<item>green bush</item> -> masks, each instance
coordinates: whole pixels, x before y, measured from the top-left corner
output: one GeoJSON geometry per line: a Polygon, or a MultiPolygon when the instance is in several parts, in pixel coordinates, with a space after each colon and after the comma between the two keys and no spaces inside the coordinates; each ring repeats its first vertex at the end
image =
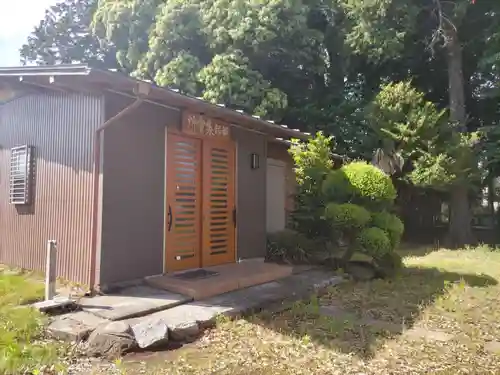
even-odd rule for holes
{"type": "Polygon", "coordinates": [[[305,186],[306,189],[318,193],[325,176],[333,167],[333,163],[330,157],[331,149],[335,146],[333,138],[325,136],[322,132],[318,132],[315,137],[311,138],[306,142],[294,139],[290,148],[289,152],[294,161],[296,179],[298,186],[305,186]]]}
{"type": "Polygon", "coordinates": [[[287,229],[282,231],[270,234],[269,233],[267,239],[266,260],[268,261],[292,263],[308,263],[313,255],[317,252],[321,251],[322,248],[320,240],[313,240],[298,232],[287,229]]]}
{"type": "Polygon", "coordinates": [[[295,203],[293,211],[291,213],[290,227],[303,234],[309,238],[328,237],[330,230],[330,226],[328,222],[324,220],[323,216],[324,214],[324,203],[320,196],[315,195],[300,191],[299,193],[295,195],[295,203]]]}
{"type": "Polygon", "coordinates": [[[290,149],[290,153],[294,159],[297,184],[297,193],[295,199],[295,209],[292,215],[292,228],[298,232],[287,231],[271,235],[267,244],[267,259],[294,263],[313,262],[323,259],[338,259],[334,264],[344,267],[351,259],[356,252],[369,256],[373,261],[377,260],[388,269],[398,268],[397,255],[390,255],[401,240],[404,228],[403,223],[396,216],[384,211],[390,211],[396,197],[396,190],[390,177],[377,168],[365,162],[359,161],[349,163],[334,171],[330,154],[334,144],[333,139],[320,133],[305,142],[294,141],[290,149]]]}
{"type": "Polygon", "coordinates": [[[349,203],[339,204],[331,203],[327,205],[325,212],[325,217],[330,220],[335,228],[340,228],[344,230],[361,229],[365,227],[371,220],[371,213],[364,208],[355,204],[349,203]]]}
{"type": "Polygon", "coordinates": [[[322,186],[322,193],[326,202],[350,202],[355,194],[354,188],[350,183],[347,177],[341,168],[330,172],[325,179],[322,186]]]}
{"type": "Polygon", "coordinates": [[[404,225],[402,221],[395,215],[389,213],[385,211],[381,212],[375,213],[372,218],[372,222],[373,226],[381,229],[385,231],[388,235],[392,245],[395,249],[399,244],[404,231],[404,225]]]}
{"type": "Polygon", "coordinates": [[[393,250],[391,243],[388,236],[385,231],[379,228],[372,227],[361,230],[356,239],[356,248],[365,253],[375,258],[380,258],[393,250]]]}
{"type": "Polygon", "coordinates": [[[292,214],[292,218],[293,228],[311,238],[326,236],[329,232],[329,228],[327,224],[322,218],[324,210],[324,201],[321,192],[321,188],[325,177],[331,170],[333,163],[330,157],[331,150],[334,146],[334,141],[332,137],[326,137],[320,131],[316,136],[311,138],[306,142],[297,140],[293,140],[289,152],[293,159],[295,166],[294,170],[297,184],[297,191],[295,197],[295,208],[292,214]]]}
{"type": "Polygon", "coordinates": [[[385,254],[378,258],[373,259],[376,267],[377,267],[377,273],[379,273],[381,277],[392,277],[396,275],[403,266],[403,262],[402,258],[398,253],[394,252],[390,252],[385,254]]]}
{"type": "Polygon", "coordinates": [[[353,162],[344,166],[340,169],[345,175],[351,186],[354,192],[353,202],[360,204],[368,208],[375,209],[382,209],[391,207],[396,197],[396,191],[390,177],[377,168],[365,162],[353,162]]]}

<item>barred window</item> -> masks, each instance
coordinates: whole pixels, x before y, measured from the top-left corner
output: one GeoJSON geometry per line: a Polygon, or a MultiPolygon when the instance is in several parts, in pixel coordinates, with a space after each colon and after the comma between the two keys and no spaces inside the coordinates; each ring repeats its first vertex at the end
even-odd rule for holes
{"type": "Polygon", "coordinates": [[[31,194],[33,179],[33,151],[31,146],[25,145],[17,147],[11,149],[10,166],[10,183],[9,196],[11,204],[20,205],[26,205],[31,203],[31,194]]]}

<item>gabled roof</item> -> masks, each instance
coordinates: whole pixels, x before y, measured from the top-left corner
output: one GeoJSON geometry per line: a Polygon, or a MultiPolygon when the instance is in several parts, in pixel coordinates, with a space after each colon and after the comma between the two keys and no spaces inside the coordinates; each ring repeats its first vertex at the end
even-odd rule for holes
{"type": "Polygon", "coordinates": [[[94,68],[81,64],[66,65],[29,66],[13,67],[0,67],[0,78],[9,79],[16,79],[24,83],[56,89],[66,88],[76,91],[82,90],[81,84],[101,90],[131,96],[135,96],[138,85],[149,84],[149,91],[146,101],[154,104],[165,105],[180,109],[188,108],[215,118],[219,118],[229,123],[238,125],[242,127],[268,134],[280,140],[294,138],[307,139],[311,134],[302,132],[297,129],[291,129],[286,126],[262,119],[257,116],[253,116],[240,111],[227,108],[221,104],[212,104],[202,99],[182,94],[172,89],[157,86],[152,83],[136,79],[114,71],[108,71],[94,68]]]}

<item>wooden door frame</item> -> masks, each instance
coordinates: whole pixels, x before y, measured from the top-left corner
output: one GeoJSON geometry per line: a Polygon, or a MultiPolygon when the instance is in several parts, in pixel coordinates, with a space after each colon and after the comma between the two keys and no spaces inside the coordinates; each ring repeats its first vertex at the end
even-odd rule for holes
{"type": "MultiPolygon", "coordinates": [[[[164,189],[163,193],[164,201],[164,210],[163,214],[164,218],[163,227],[163,239],[162,260],[163,264],[162,269],[164,274],[168,273],[166,265],[167,251],[167,232],[165,230],[168,218],[167,186],[168,173],[167,169],[168,165],[167,156],[168,158],[168,135],[170,134],[189,138],[200,139],[202,143],[201,147],[203,148],[203,141],[211,138],[210,137],[193,134],[187,134],[178,129],[165,126],[165,137],[164,142],[165,146],[164,155],[164,189]]],[[[230,137],[227,141],[232,143],[234,147],[234,194],[234,202],[236,210],[236,224],[234,227],[234,262],[238,263],[238,217],[239,213],[238,204],[238,195],[239,191],[238,186],[238,176],[239,170],[238,166],[239,158],[239,143],[230,137]]],[[[203,164],[202,162],[200,172],[203,177],[203,164]]],[[[203,195],[202,198],[201,207],[203,207],[203,195]]]]}

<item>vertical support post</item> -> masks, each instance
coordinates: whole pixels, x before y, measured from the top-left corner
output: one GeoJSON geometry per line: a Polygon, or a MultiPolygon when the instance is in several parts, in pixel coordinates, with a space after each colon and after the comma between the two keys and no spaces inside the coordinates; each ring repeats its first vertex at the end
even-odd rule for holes
{"type": "Polygon", "coordinates": [[[49,240],[47,243],[46,266],[45,294],[45,300],[47,301],[53,299],[56,293],[56,256],[57,242],[54,240],[49,240]]]}

